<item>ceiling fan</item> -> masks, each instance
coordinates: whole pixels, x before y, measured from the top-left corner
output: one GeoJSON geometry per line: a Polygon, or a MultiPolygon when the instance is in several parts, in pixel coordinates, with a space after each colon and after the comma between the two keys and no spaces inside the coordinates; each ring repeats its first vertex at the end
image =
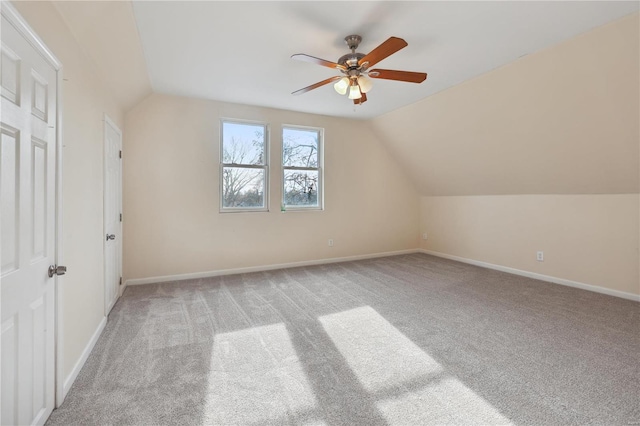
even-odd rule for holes
{"type": "Polygon", "coordinates": [[[339,70],[344,76],[335,76],[293,92],[292,95],[299,95],[333,82],[337,81],[334,85],[335,91],[342,95],[348,93],[348,97],[357,105],[364,103],[367,99],[366,93],[372,88],[371,78],[392,80],[416,83],[422,83],[427,77],[427,73],[379,69],[368,70],[369,68],[408,45],[406,41],[397,37],[391,37],[377,47],[368,54],[357,53],[356,50],[363,39],[358,35],[350,35],[344,38],[351,51],[339,58],[336,63],[304,54],[293,54],[291,58],[312,63],[339,70]]]}

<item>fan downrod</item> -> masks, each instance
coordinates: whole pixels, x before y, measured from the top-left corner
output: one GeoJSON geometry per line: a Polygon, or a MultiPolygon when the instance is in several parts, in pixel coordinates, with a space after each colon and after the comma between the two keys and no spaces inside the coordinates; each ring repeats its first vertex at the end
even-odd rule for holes
{"type": "Polygon", "coordinates": [[[356,53],[356,50],[362,40],[362,37],[358,35],[348,35],[344,40],[351,50],[351,53],[346,54],[339,58],[337,62],[338,64],[343,65],[347,68],[347,73],[350,71],[354,71],[359,68],[358,61],[366,55],[360,53],[356,53]]]}

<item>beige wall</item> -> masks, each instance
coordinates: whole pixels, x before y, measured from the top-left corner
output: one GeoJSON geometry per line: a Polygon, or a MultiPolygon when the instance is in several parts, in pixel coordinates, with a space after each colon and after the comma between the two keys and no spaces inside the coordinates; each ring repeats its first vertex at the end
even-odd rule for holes
{"type": "Polygon", "coordinates": [[[84,54],[50,2],[14,2],[14,6],[63,64],[63,144],[63,233],[62,237],[64,264],[68,267],[68,273],[61,281],[64,291],[63,319],[64,347],[64,380],[69,375],[104,315],[103,240],[103,116],[105,112],[117,123],[122,123],[123,117],[121,109],[113,100],[92,64],[84,54]]]}
{"type": "Polygon", "coordinates": [[[533,54],[465,83],[373,120],[372,126],[412,177],[421,196],[420,217],[422,231],[428,231],[429,239],[421,242],[423,248],[451,255],[640,295],[639,227],[640,89],[640,17],[637,13],[545,50],[533,54]],[[535,262],[535,252],[544,250],[545,262],[535,262]]]}
{"type": "Polygon", "coordinates": [[[331,258],[417,248],[418,243],[418,197],[412,185],[366,123],[356,121],[263,108],[154,94],[126,114],[124,153],[124,279],[144,278],[331,258]],[[221,117],[255,120],[269,123],[271,131],[270,156],[270,211],[265,213],[219,213],[219,121],[221,117]],[[325,211],[280,212],[281,189],[280,184],[281,124],[293,124],[325,128],[325,211]],[[327,241],[330,237],[336,244],[329,248],[327,241]]]}
{"type": "Polygon", "coordinates": [[[639,175],[638,18],[635,14],[528,57],[400,110],[364,123],[274,110],[156,95],[152,96],[127,115],[125,145],[125,277],[133,279],[355,255],[416,247],[416,219],[431,236],[422,248],[638,295],[639,175]],[[271,213],[218,214],[218,120],[220,116],[268,121],[272,126],[272,162],[279,158],[279,125],[286,122],[327,128],[327,185],[326,212],[280,213],[279,168],[271,167],[271,213]],[[414,204],[402,173],[407,173],[424,197],[414,204]],[[545,250],[546,261],[535,262],[535,251],[545,250]],[[347,168],[354,161],[359,164],[357,174],[347,168]],[[328,237],[337,241],[334,249],[326,246],[328,237]],[[389,149],[389,154],[377,143],[378,136],[389,149]],[[367,148],[365,158],[357,156],[363,147],[367,148]],[[400,172],[392,159],[399,159],[400,172]],[[440,197],[460,194],[474,196],[440,197]]]}
{"type": "Polygon", "coordinates": [[[640,291],[638,232],[639,234],[639,194],[588,195],[532,195],[421,197],[421,230],[428,233],[428,239],[421,244],[424,249],[564,279],[638,295],[640,291]],[[544,251],[544,262],[536,261],[536,251],[544,251]]]}

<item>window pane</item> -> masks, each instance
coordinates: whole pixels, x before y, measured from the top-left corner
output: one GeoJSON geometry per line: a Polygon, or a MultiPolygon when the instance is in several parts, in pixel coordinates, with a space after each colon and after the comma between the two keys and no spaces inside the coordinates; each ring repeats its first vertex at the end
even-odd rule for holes
{"type": "Polygon", "coordinates": [[[232,167],[223,167],[223,208],[260,208],[264,207],[264,169],[256,169],[232,167]]]}
{"type": "Polygon", "coordinates": [[[318,131],[298,129],[283,128],[283,165],[291,167],[309,167],[318,168],[318,131]]]}
{"type": "Polygon", "coordinates": [[[294,206],[318,206],[318,171],[288,170],[284,170],[284,199],[285,205],[294,206]]]}
{"type": "Polygon", "coordinates": [[[265,165],[265,159],[264,150],[265,144],[265,128],[261,125],[239,123],[223,122],[223,163],[230,164],[265,165]]]}

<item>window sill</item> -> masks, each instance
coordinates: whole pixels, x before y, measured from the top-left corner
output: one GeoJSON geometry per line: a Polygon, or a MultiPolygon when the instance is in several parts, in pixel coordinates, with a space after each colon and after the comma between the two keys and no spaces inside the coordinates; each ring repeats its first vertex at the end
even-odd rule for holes
{"type": "Polygon", "coordinates": [[[319,212],[324,211],[324,207],[287,207],[287,208],[283,210],[281,208],[281,213],[298,212],[319,212]]]}
{"type": "Polygon", "coordinates": [[[265,208],[261,209],[250,209],[246,208],[248,209],[221,209],[220,208],[219,213],[223,214],[232,213],[260,213],[269,212],[269,209],[265,208]]]}

